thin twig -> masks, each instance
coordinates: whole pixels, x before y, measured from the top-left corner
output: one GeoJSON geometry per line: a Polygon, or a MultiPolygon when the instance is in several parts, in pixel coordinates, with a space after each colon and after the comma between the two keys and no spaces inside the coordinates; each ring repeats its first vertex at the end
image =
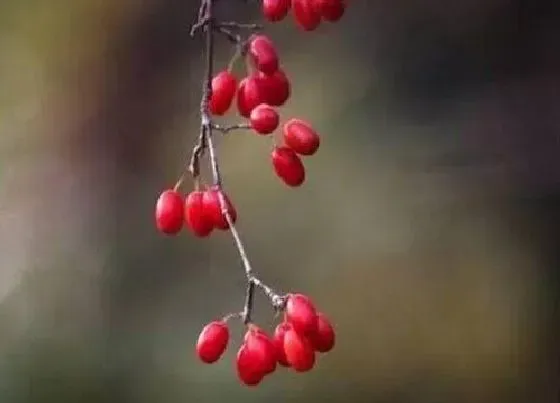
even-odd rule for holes
{"type": "Polygon", "coordinates": [[[241,23],[233,21],[227,21],[225,22],[221,22],[217,25],[220,27],[229,28],[240,30],[258,31],[263,29],[263,26],[261,24],[249,23],[241,23]]]}
{"type": "MultiPolygon", "coordinates": [[[[206,53],[205,68],[200,106],[201,125],[197,143],[193,149],[189,166],[189,170],[196,182],[200,174],[200,160],[206,148],[208,151],[213,180],[213,184],[222,189],[222,180],[215,146],[213,140],[213,129],[225,134],[234,130],[248,129],[250,126],[246,124],[240,124],[228,126],[221,126],[213,123],[209,111],[209,104],[212,93],[212,82],[214,66],[214,33],[218,32],[227,35],[238,46],[238,50],[243,48],[244,44],[239,36],[229,32],[227,28],[250,29],[257,29],[258,24],[218,23],[214,20],[213,8],[215,0],[201,0],[197,22],[192,26],[191,35],[202,29],[205,33],[205,49],[206,53]]],[[[241,313],[228,316],[228,318],[241,316],[246,324],[251,321],[255,288],[260,288],[270,300],[275,310],[281,309],[284,304],[285,298],[277,294],[268,286],[255,276],[243,242],[229,212],[223,194],[218,192],[221,211],[229,226],[229,231],[233,239],[244,268],[247,284],[244,308],[241,313]]],[[[177,185],[183,181],[182,176],[177,185]]]]}
{"type": "Polygon", "coordinates": [[[220,132],[224,134],[227,134],[232,131],[241,130],[246,130],[251,129],[251,124],[241,123],[239,124],[232,125],[226,126],[222,126],[217,124],[213,124],[213,129],[220,132]]]}

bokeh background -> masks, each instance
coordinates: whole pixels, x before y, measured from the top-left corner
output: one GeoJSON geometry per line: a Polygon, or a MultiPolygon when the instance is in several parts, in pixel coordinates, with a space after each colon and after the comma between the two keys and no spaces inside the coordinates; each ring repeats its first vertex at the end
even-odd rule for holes
{"type": "MultiPolygon", "coordinates": [[[[238,384],[232,364],[243,327],[233,325],[234,339],[224,360],[212,367],[198,363],[192,349],[202,325],[242,306],[245,279],[234,246],[226,232],[201,242],[185,232],[176,238],[163,238],[153,227],[153,207],[159,191],[174,184],[196,139],[203,56],[201,37],[191,40],[187,32],[197,13],[197,2],[184,0],[0,0],[0,402],[166,403],[185,402],[345,402],[436,403],[557,402],[560,396],[558,311],[560,247],[560,103],[559,2],[535,0],[433,0],[353,1],[343,21],[303,35],[290,19],[268,28],[293,84],[293,97],[281,111],[282,118],[306,117],[324,137],[319,155],[306,161],[309,181],[299,190],[288,189],[274,176],[269,161],[270,141],[247,133],[237,133],[219,140],[219,153],[226,186],[240,212],[239,226],[256,270],[264,280],[280,290],[308,292],[336,323],[339,345],[306,376],[282,370],[253,391],[238,384]]],[[[218,13],[226,20],[258,21],[258,5],[223,0],[218,13]]],[[[256,320],[271,329],[273,317],[264,299],[257,299],[256,320]]],[[[223,66],[232,54],[228,43],[219,40],[217,66],[223,66]]]]}

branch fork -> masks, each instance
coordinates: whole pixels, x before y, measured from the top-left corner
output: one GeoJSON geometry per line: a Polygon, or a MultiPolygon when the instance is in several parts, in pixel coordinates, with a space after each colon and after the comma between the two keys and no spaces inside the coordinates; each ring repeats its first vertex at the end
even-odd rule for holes
{"type": "MultiPolygon", "coordinates": [[[[203,31],[205,35],[205,44],[206,58],[200,105],[200,131],[197,141],[192,150],[189,164],[187,170],[192,176],[196,189],[199,185],[200,178],[200,161],[208,150],[213,185],[219,189],[223,187],[214,139],[214,131],[226,134],[232,131],[250,129],[249,124],[239,124],[227,126],[222,126],[213,122],[209,110],[209,104],[212,93],[212,82],[214,66],[214,34],[218,33],[224,36],[237,47],[235,58],[245,53],[247,44],[242,38],[238,31],[257,31],[263,27],[258,24],[248,24],[233,22],[219,22],[214,20],[214,7],[216,0],[201,0],[197,21],[191,26],[190,35],[194,36],[198,31],[203,31]]],[[[229,226],[229,231],[233,239],[243,266],[247,283],[243,311],[227,315],[224,320],[236,317],[241,318],[245,324],[250,324],[255,290],[260,289],[268,298],[274,310],[279,313],[284,308],[286,301],[286,296],[280,295],[264,283],[255,275],[242,240],[229,212],[223,194],[218,192],[221,211],[229,226]]],[[[184,173],[175,185],[176,189],[184,182],[184,173]]]]}

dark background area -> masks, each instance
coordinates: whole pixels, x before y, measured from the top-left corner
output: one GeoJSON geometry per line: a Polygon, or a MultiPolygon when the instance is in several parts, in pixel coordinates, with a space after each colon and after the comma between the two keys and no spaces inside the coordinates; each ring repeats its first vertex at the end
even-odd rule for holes
{"type": "MultiPolygon", "coordinates": [[[[163,238],[153,227],[153,206],[161,189],[173,185],[198,134],[198,106],[203,65],[202,38],[188,38],[199,2],[172,0],[71,1],[3,0],[0,4],[0,402],[162,402],[260,401],[429,403],[446,402],[557,402],[560,396],[558,311],[560,248],[560,4],[552,1],[473,0],[460,2],[436,0],[353,1],[340,24],[323,24],[316,32],[303,34],[291,19],[266,28],[277,46],[293,86],[293,97],[281,111],[282,118],[303,117],[311,121],[323,137],[321,152],[307,162],[308,180],[300,190],[286,189],[269,167],[270,142],[246,132],[219,139],[219,151],[226,188],[237,205],[241,231],[256,270],[264,280],[282,291],[306,291],[334,320],[339,338],[335,351],[321,358],[314,372],[302,376],[283,370],[252,391],[239,385],[232,365],[243,327],[236,324],[228,353],[220,363],[209,367],[196,361],[193,347],[202,325],[242,307],[245,280],[234,246],[226,233],[202,241],[184,233],[176,238],[163,238]]],[[[228,20],[258,21],[258,5],[226,0],[219,2],[219,15],[228,20]]],[[[257,321],[270,329],[274,322],[264,300],[257,300],[257,321]]],[[[217,68],[225,66],[232,51],[224,40],[217,45],[217,68]]],[[[239,121],[233,113],[225,120],[239,121]]]]}

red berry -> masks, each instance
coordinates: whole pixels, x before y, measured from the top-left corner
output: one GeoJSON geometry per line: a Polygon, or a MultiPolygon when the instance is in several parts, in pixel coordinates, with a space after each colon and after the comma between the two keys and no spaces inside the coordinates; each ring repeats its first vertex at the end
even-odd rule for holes
{"type": "Polygon", "coordinates": [[[183,198],[177,191],[169,189],[161,193],[156,203],[155,214],[156,226],[158,230],[165,234],[170,235],[178,233],[182,227],[184,219],[183,202],[183,198]]]}
{"type": "Polygon", "coordinates": [[[286,322],[281,322],[283,323],[278,324],[275,330],[274,335],[273,341],[276,349],[277,359],[279,364],[286,367],[291,366],[287,360],[286,355],[284,349],[284,340],[286,332],[292,328],[290,324],[286,322]]]}
{"type": "Polygon", "coordinates": [[[305,169],[301,160],[293,150],[287,147],[275,147],[271,153],[271,157],[274,170],[278,177],[283,180],[284,183],[290,186],[295,187],[299,186],[305,181],[305,169]]]}
{"type": "Polygon", "coordinates": [[[316,310],[313,303],[311,301],[307,296],[300,294],[290,294],[287,300],[285,310],[285,315],[286,321],[290,323],[296,332],[303,335],[308,336],[315,334],[317,330],[318,323],[316,310]]]}
{"type": "Polygon", "coordinates": [[[335,332],[333,326],[325,315],[321,313],[317,313],[317,330],[310,338],[311,343],[316,351],[323,353],[330,351],[334,347],[335,341],[335,332]]]}
{"type": "Polygon", "coordinates": [[[251,111],[250,116],[250,120],[251,126],[257,133],[262,134],[269,134],[273,132],[278,127],[279,123],[279,116],[275,109],[268,105],[263,103],[259,105],[251,111]]]}
{"type": "Polygon", "coordinates": [[[285,144],[297,153],[301,155],[308,156],[313,155],[319,147],[320,143],[320,138],[316,131],[307,123],[299,119],[292,119],[285,123],[283,128],[285,144]]]}
{"type": "Polygon", "coordinates": [[[346,5],[344,0],[313,0],[313,4],[314,8],[319,15],[324,19],[331,22],[335,22],[341,19],[345,11],[346,5]]]}
{"type": "Polygon", "coordinates": [[[249,118],[251,111],[257,106],[265,101],[265,95],[263,85],[258,76],[256,75],[250,75],[242,80],[239,85],[237,91],[237,106],[240,115],[244,117],[249,118]]]}
{"type": "Polygon", "coordinates": [[[292,0],[292,6],[295,20],[298,26],[305,31],[312,31],[316,29],[319,25],[321,21],[321,16],[316,10],[313,5],[313,0],[292,0]]]}
{"type": "Polygon", "coordinates": [[[277,52],[273,43],[269,38],[264,35],[253,35],[250,40],[249,45],[248,53],[251,57],[256,68],[261,72],[270,75],[277,71],[279,64],[277,52]]]}
{"type": "Polygon", "coordinates": [[[262,370],[265,374],[269,374],[275,371],[277,361],[276,348],[269,336],[262,330],[258,328],[252,327],[247,332],[244,339],[247,348],[252,351],[255,357],[255,361],[258,362],[262,370]]]}
{"type": "Polygon", "coordinates": [[[224,115],[230,107],[235,96],[237,85],[237,79],[230,71],[225,70],[214,76],[211,83],[212,91],[209,106],[211,113],[215,115],[224,115]]]}
{"type": "Polygon", "coordinates": [[[312,346],[306,337],[297,332],[293,329],[289,329],[284,336],[284,349],[287,360],[293,369],[298,372],[305,372],[310,370],[313,368],[315,361],[315,353],[312,346]]]}
{"type": "Polygon", "coordinates": [[[259,360],[259,355],[253,350],[249,348],[246,343],[243,343],[238,351],[236,358],[236,368],[239,379],[247,386],[256,386],[261,382],[265,375],[265,373],[262,368],[261,362],[259,360]]]}
{"type": "Polygon", "coordinates": [[[261,87],[264,94],[264,98],[265,102],[272,106],[276,106],[276,107],[284,105],[290,96],[291,92],[291,88],[290,83],[284,71],[279,68],[276,72],[271,75],[265,75],[264,73],[260,73],[259,75],[261,87]]]}
{"type": "Polygon", "coordinates": [[[229,224],[222,211],[220,200],[220,193],[223,198],[227,212],[228,212],[232,222],[235,223],[237,219],[237,212],[227,195],[216,187],[212,187],[204,192],[202,200],[204,210],[208,220],[212,223],[214,227],[223,230],[229,229],[229,224]]]}
{"type": "Polygon", "coordinates": [[[266,19],[271,22],[275,22],[280,21],[286,17],[288,13],[291,6],[291,0],[263,0],[262,4],[262,8],[263,14],[266,19]]]}
{"type": "Polygon", "coordinates": [[[229,339],[229,331],[226,323],[222,321],[215,321],[206,325],[200,333],[196,346],[196,353],[203,362],[208,364],[216,362],[226,350],[229,339]]]}
{"type": "Polygon", "coordinates": [[[213,224],[205,212],[203,201],[203,191],[192,191],[187,197],[185,203],[185,220],[189,228],[196,236],[205,237],[211,233],[213,229],[213,224]]]}

